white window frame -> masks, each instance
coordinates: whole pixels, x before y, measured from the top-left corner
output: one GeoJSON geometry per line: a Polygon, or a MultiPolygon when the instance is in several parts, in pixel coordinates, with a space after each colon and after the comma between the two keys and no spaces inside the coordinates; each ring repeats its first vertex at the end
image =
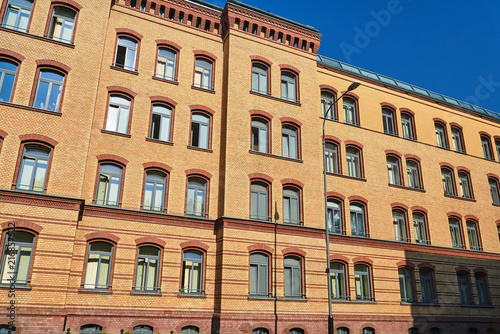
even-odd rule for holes
{"type": "Polygon", "coordinates": [[[161,104],[153,104],[152,111],[150,138],[153,139],[168,142],[170,142],[171,135],[172,117],[172,108],[166,106],[161,104]]]}
{"type": "Polygon", "coordinates": [[[351,147],[346,148],[347,171],[348,176],[357,178],[361,178],[362,177],[361,170],[361,152],[358,148],[351,147]]]}
{"type": "Polygon", "coordinates": [[[123,68],[123,69],[136,72],[137,70],[136,65],[137,59],[138,41],[130,37],[126,36],[117,36],[117,43],[115,61],[113,65],[116,67],[123,68]],[[117,61],[120,47],[121,49],[122,47],[125,54],[123,64],[119,64],[117,61]]]}
{"type": "Polygon", "coordinates": [[[283,211],[284,213],[283,218],[283,222],[290,224],[299,225],[301,222],[301,218],[300,214],[301,210],[300,191],[294,188],[288,187],[283,188],[283,211]],[[298,219],[292,219],[295,215],[298,219]]]}
{"type": "Polygon", "coordinates": [[[188,180],[188,186],[186,200],[186,215],[196,216],[206,217],[207,187],[207,180],[199,177],[190,177],[188,180]],[[201,199],[201,203],[197,202],[201,199]],[[199,210],[197,209],[199,206],[199,210]]]}
{"type": "Polygon", "coordinates": [[[73,34],[75,25],[75,21],[77,13],[73,10],[67,7],[63,6],[54,6],[52,15],[51,22],[47,37],[51,39],[65,43],[72,44],[73,40],[73,34]],[[58,26],[61,28],[58,34],[55,32],[58,26]],[[71,11],[73,15],[69,15],[71,11]]]}
{"type": "Polygon", "coordinates": [[[406,113],[401,113],[401,117],[402,131],[403,138],[411,140],[415,140],[413,125],[413,117],[406,113]]]}
{"type": "Polygon", "coordinates": [[[30,20],[33,5],[33,1],[29,0],[9,0],[5,8],[5,12],[4,17],[2,21],[2,26],[11,29],[23,32],[28,32],[28,28],[30,20]],[[11,14],[15,17],[14,24],[8,25],[7,22],[11,14]],[[30,4],[28,7],[28,2],[30,4]]]}
{"type": "Polygon", "coordinates": [[[389,156],[388,155],[387,160],[387,161],[388,183],[392,185],[397,185],[401,186],[402,184],[401,180],[400,167],[400,161],[397,157],[389,156]]]}
{"type": "Polygon", "coordinates": [[[383,123],[384,133],[386,134],[393,135],[397,135],[397,133],[395,127],[395,117],[394,113],[391,109],[387,108],[382,108],[382,113],[383,123]]]}
{"type": "Polygon", "coordinates": [[[195,65],[194,86],[200,88],[208,90],[213,90],[212,86],[212,82],[213,62],[207,59],[201,58],[196,58],[195,65]]]}
{"type": "Polygon", "coordinates": [[[129,120],[132,100],[127,97],[121,95],[113,94],[109,98],[109,103],[105,130],[124,134],[128,134],[129,120]]]}
{"type": "Polygon", "coordinates": [[[299,159],[299,141],[298,128],[290,125],[282,125],[282,156],[287,158],[294,159],[299,159]]]}
{"type": "Polygon", "coordinates": [[[0,58],[0,101],[5,102],[10,102],[12,98],[13,91],[14,85],[16,79],[18,64],[8,60],[0,58]],[[14,65],[16,69],[14,72],[12,69],[4,68],[5,67],[10,67],[14,65]],[[1,99],[4,94],[9,96],[5,100],[1,99]],[[9,80],[5,79],[9,78],[9,80]],[[9,85],[10,82],[10,87],[9,85]]]}
{"type": "Polygon", "coordinates": [[[41,109],[50,111],[59,112],[60,104],[62,93],[64,83],[65,75],[57,71],[50,70],[46,69],[41,69],[39,75],[36,92],[33,104],[33,107],[41,109]],[[46,95],[41,95],[40,86],[42,83],[48,85],[46,95]],[[59,80],[49,78],[43,76],[51,74],[55,74],[59,76],[63,78],[59,80]],[[53,100],[53,92],[57,92],[57,96],[55,103],[53,100]]]}
{"type": "Polygon", "coordinates": [[[361,205],[357,204],[351,204],[350,207],[351,229],[351,234],[355,236],[359,236],[366,237],[367,233],[366,232],[365,207],[361,205]]]}
{"type": "Polygon", "coordinates": [[[282,71],[281,76],[281,98],[288,101],[297,102],[297,91],[296,86],[297,76],[293,73],[285,71],[282,71]]]}
{"type": "Polygon", "coordinates": [[[349,97],[344,97],[343,99],[344,121],[347,125],[348,124],[359,126],[359,122],[357,118],[356,102],[353,98],[349,97]]]}
{"type": "Polygon", "coordinates": [[[268,131],[268,122],[260,118],[252,118],[251,124],[252,128],[251,143],[251,150],[258,152],[265,153],[269,153],[268,151],[269,143],[268,145],[269,140],[268,131]]]}
{"type": "Polygon", "coordinates": [[[176,70],[177,52],[172,49],[165,47],[158,47],[157,63],[155,76],[159,78],[172,81],[176,81],[176,70]],[[163,71],[160,70],[163,66],[163,71]]]}
{"type": "Polygon", "coordinates": [[[268,67],[262,64],[258,63],[253,63],[252,66],[252,91],[261,94],[268,95],[268,67]]]}

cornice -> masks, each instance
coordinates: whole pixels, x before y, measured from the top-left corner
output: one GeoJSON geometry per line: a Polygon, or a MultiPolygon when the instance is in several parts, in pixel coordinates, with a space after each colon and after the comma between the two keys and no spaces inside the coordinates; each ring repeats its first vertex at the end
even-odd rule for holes
{"type": "Polygon", "coordinates": [[[62,197],[40,193],[28,192],[24,191],[0,189],[0,202],[14,203],[16,204],[37,206],[76,211],[79,211],[84,202],[84,199],[66,197],[62,197]]]}

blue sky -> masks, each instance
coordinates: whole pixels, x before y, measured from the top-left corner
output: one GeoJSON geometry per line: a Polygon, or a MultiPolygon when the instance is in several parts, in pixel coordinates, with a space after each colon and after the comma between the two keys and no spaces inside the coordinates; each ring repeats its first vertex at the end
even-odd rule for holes
{"type": "MultiPolygon", "coordinates": [[[[413,84],[449,96],[463,100],[500,113],[500,1],[496,0],[467,1],[463,0],[342,0],[311,0],[307,1],[289,0],[239,0],[245,3],[272,13],[318,29],[323,36],[321,41],[320,54],[413,84]]],[[[224,6],[225,0],[207,0],[217,5],[224,6]]]]}

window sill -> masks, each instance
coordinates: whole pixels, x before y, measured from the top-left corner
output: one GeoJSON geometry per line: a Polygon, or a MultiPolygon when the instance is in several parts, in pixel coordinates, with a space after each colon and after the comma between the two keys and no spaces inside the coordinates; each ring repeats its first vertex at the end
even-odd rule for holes
{"type": "Polygon", "coordinates": [[[346,178],[350,179],[355,180],[366,182],[367,180],[364,178],[350,176],[336,173],[327,172],[327,175],[337,176],[339,177],[346,178]]]}
{"type": "Polygon", "coordinates": [[[206,149],[192,146],[188,145],[187,148],[189,149],[205,152],[211,153],[214,151],[211,149],[206,149]]]}
{"type": "Polygon", "coordinates": [[[250,94],[251,94],[267,98],[277,101],[279,101],[294,105],[299,106],[300,108],[301,104],[300,101],[292,101],[276,97],[272,96],[273,95],[268,95],[260,93],[250,90],[250,94]]]}
{"type": "Polygon", "coordinates": [[[1,285],[0,283],[0,289],[12,289],[13,287],[13,290],[32,290],[32,287],[27,285],[20,285],[16,284],[12,285],[10,284],[6,284],[2,283],[1,285]]]}
{"type": "Polygon", "coordinates": [[[495,308],[495,306],[493,305],[479,305],[473,304],[465,305],[461,304],[460,307],[465,308],[495,308]]]}
{"type": "Polygon", "coordinates": [[[162,296],[162,293],[160,292],[154,292],[138,291],[131,291],[130,294],[133,295],[141,295],[158,296],[162,296]]]}
{"type": "Polygon", "coordinates": [[[416,302],[410,302],[402,301],[401,300],[400,305],[408,306],[412,306],[421,305],[420,303],[416,302]]]}
{"type": "Polygon", "coordinates": [[[492,203],[492,206],[499,207],[500,207],[500,204],[498,204],[492,203]]]}
{"type": "Polygon", "coordinates": [[[75,49],[75,45],[73,44],[61,42],[44,37],[35,35],[25,32],[19,31],[17,30],[4,27],[0,27],[0,31],[5,31],[14,33],[20,35],[37,39],[43,41],[44,41],[58,45],[67,47],[75,49]]]}
{"type": "Polygon", "coordinates": [[[213,94],[215,94],[215,90],[211,89],[204,88],[193,85],[190,87],[195,90],[207,92],[213,94]]]}
{"type": "Polygon", "coordinates": [[[250,295],[247,299],[250,300],[258,300],[269,301],[273,301],[277,298],[265,296],[250,295]]]}
{"type": "Polygon", "coordinates": [[[426,303],[422,302],[418,303],[419,302],[413,303],[407,303],[401,302],[401,304],[415,306],[426,306],[439,307],[442,305],[438,303],[426,303]]]}
{"type": "Polygon", "coordinates": [[[426,191],[426,190],[419,188],[414,188],[401,185],[391,184],[389,182],[388,186],[398,188],[414,191],[425,193],[426,191]]]}
{"type": "Polygon", "coordinates": [[[369,304],[374,304],[378,303],[374,300],[352,300],[347,302],[352,303],[369,304]]]}
{"type": "Polygon", "coordinates": [[[445,197],[457,199],[471,202],[476,202],[476,200],[475,199],[462,197],[452,195],[448,195],[444,194],[445,197]]]}
{"type": "Polygon", "coordinates": [[[172,80],[166,79],[153,75],[152,78],[152,79],[157,80],[162,82],[171,83],[169,84],[179,85],[179,83],[176,79],[172,80]]]}
{"type": "MultiPolygon", "coordinates": [[[[330,118],[326,118],[327,121],[337,122],[338,124],[339,120],[338,117],[332,118],[328,117],[330,118]]],[[[325,119],[324,116],[320,116],[320,119],[325,119]]]]}
{"type": "Polygon", "coordinates": [[[118,67],[115,65],[110,65],[110,67],[111,69],[127,73],[135,75],[138,75],[139,74],[138,71],[135,71],[126,69],[119,67],[118,67]]]}
{"type": "Polygon", "coordinates": [[[56,116],[62,116],[61,112],[57,111],[51,111],[34,107],[16,104],[10,102],[0,101],[0,105],[2,105],[20,108],[26,110],[28,110],[43,113],[56,116]]]}
{"type": "Polygon", "coordinates": [[[208,297],[206,295],[190,293],[179,293],[178,292],[177,297],[184,298],[204,298],[208,297]]]}
{"type": "Polygon", "coordinates": [[[169,141],[164,141],[160,140],[147,137],[146,136],[146,141],[151,142],[167,145],[172,146],[174,145],[174,143],[169,141]]]}
{"type": "Polygon", "coordinates": [[[361,123],[354,123],[344,122],[344,124],[351,126],[357,127],[361,127],[360,124],[361,123]]]}
{"type": "Polygon", "coordinates": [[[294,162],[303,163],[303,160],[299,159],[287,158],[288,157],[279,156],[267,153],[260,152],[251,150],[249,150],[249,153],[259,155],[271,157],[273,158],[285,160],[294,162]]]}
{"type": "Polygon", "coordinates": [[[450,147],[442,146],[435,146],[438,148],[443,149],[449,151],[451,151],[450,147]]]}
{"type": "Polygon", "coordinates": [[[279,297],[278,296],[277,301],[292,302],[308,302],[308,299],[304,297],[279,297]]]}
{"type": "Polygon", "coordinates": [[[384,130],[384,134],[395,137],[399,137],[398,133],[385,132],[384,130]]]}
{"type": "Polygon", "coordinates": [[[101,289],[79,289],[78,292],[81,293],[100,293],[109,294],[113,294],[113,291],[101,289]]]}
{"type": "Polygon", "coordinates": [[[101,133],[102,133],[108,134],[115,135],[123,137],[130,138],[131,136],[130,134],[126,134],[113,131],[102,129],[101,128],[101,133]]]}

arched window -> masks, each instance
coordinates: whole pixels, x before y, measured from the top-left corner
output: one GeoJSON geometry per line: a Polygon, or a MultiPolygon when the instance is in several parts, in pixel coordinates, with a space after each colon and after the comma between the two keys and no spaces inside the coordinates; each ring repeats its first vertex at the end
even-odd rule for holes
{"type": "Polygon", "coordinates": [[[425,268],[421,269],[420,269],[419,273],[421,286],[422,300],[423,303],[433,303],[435,299],[434,284],[433,273],[430,269],[425,268]]]}
{"type": "Polygon", "coordinates": [[[414,327],[410,328],[409,327],[408,334],[419,334],[419,332],[418,328],[414,327]]]}
{"type": "Polygon", "coordinates": [[[500,161],[500,138],[496,136],[495,139],[495,143],[497,155],[498,160],[500,161]]]}
{"type": "Polygon", "coordinates": [[[194,84],[194,86],[203,89],[212,90],[213,74],[213,62],[207,59],[198,57],[195,60],[194,84]]]}
{"type": "Polygon", "coordinates": [[[0,59],[0,102],[10,102],[11,100],[18,67],[18,64],[6,59],[0,59]]]}
{"type": "Polygon", "coordinates": [[[478,330],[476,328],[472,327],[468,329],[467,334],[478,334],[478,330]]]}
{"type": "Polygon", "coordinates": [[[48,33],[47,34],[47,38],[66,43],[72,44],[73,40],[75,23],[77,13],[70,8],[63,6],[53,6],[52,16],[48,33]]]}
{"type": "Polygon", "coordinates": [[[252,334],[269,334],[269,331],[265,328],[257,328],[252,331],[252,334]]]}
{"type": "Polygon", "coordinates": [[[2,23],[2,27],[19,31],[24,32],[28,32],[28,27],[30,22],[30,18],[33,5],[33,0],[8,0],[4,16],[2,23]]]}
{"type": "Polygon", "coordinates": [[[290,256],[284,258],[284,277],[285,293],[285,297],[301,298],[303,294],[302,291],[302,260],[298,257],[294,256],[290,256]]]}
{"type": "Polygon", "coordinates": [[[418,212],[414,212],[413,215],[413,221],[415,236],[415,242],[417,243],[430,244],[430,240],[428,238],[427,220],[425,215],[422,213],[418,212]]]}
{"type": "Polygon", "coordinates": [[[384,133],[387,134],[393,135],[397,135],[395,118],[394,111],[388,108],[382,108],[382,113],[383,123],[384,133]]]}
{"type": "Polygon", "coordinates": [[[253,62],[252,65],[252,91],[262,94],[269,95],[268,84],[269,81],[268,76],[268,66],[261,63],[253,62]]]}
{"type": "Polygon", "coordinates": [[[138,249],[137,267],[136,271],[135,288],[134,286],[135,291],[153,292],[157,292],[159,288],[158,279],[159,281],[160,255],[160,249],[152,246],[143,246],[138,249]]]}
{"type": "Polygon", "coordinates": [[[250,289],[249,294],[259,296],[268,296],[269,292],[269,258],[266,254],[260,253],[254,253],[250,255],[250,289]]]}
{"type": "Polygon", "coordinates": [[[490,190],[491,197],[492,199],[492,203],[495,205],[500,205],[499,180],[495,178],[491,177],[488,178],[488,179],[490,190]]]}
{"type": "Polygon", "coordinates": [[[134,38],[129,35],[117,35],[117,44],[116,51],[115,60],[113,64],[116,67],[135,72],[137,71],[137,63],[139,44],[139,40],[134,38]]]}
{"type": "Polygon", "coordinates": [[[420,165],[418,161],[413,159],[407,159],[406,161],[407,169],[408,181],[408,185],[410,188],[417,189],[423,189],[422,181],[421,176],[420,169],[420,165]]]}
{"type": "Polygon", "coordinates": [[[113,252],[114,246],[109,243],[101,241],[94,242],[91,242],[88,247],[88,252],[83,289],[104,289],[106,290],[110,288],[110,276],[113,252]]]}
{"type": "Polygon", "coordinates": [[[355,280],[356,300],[366,300],[373,301],[371,289],[371,280],[370,269],[367,265],[361,264],[357,264],[354,266],[355,280]]]}
{"type": "Polygon", "coordinates": [[[398,269],[399,279],[400,291],[401,301],[404,302],[412,302],[414,301],[413,288],[413,275],[410,269],[408,268],[400,268],[398,269]]]}
{"type": "Polygon", "coordinates": [[[6,325],[0,325],[0,334],[15,334],[15,328],[14,326],[6,325]]]}
{"type": "Polygon", "coordinates": [[[392,213],[393,220],[393,224],[395,239],[396,241],[400,241],[409,242],[409,240],[407,230],[406,214],[404,211],[400,210],[393,210],[392,213]]]}
{"type": "Polygon", "coordinates": [[[401,166],[399,157],[390,155],[392,156],[387,156],[387,162],[388,180],[389,184],[396,185],[402,185],[401,178],[401,170],[400,166],[401,166]]]}
{"type": "Polygon", "coordinates": [[[363,236],[363,237],[367,236],[366,222],[365,213],[365,206],[359,203],[355,203],[350,205],[351,231],[352,235],[359,236],[363,236]]]}
{"type": "Polygon", "coordinates": [[[166,195],[167,179],[167,175],[162,172],[154,170],[146,171],[146,175],[144,189],[144,195],[142,209],[144,210],[157,211],[164,212],[166,195]]]}
{"type": "Polygon", "coordinates": [[[482,250],[482,249],[479,236],[478,225],[475,221],[471,220],[467,220],[466,222],[469,245],[471,250],[482,250]]]}
{"type": "Polygon", "coordinates": [[[341,327],[337,328],[337,334],[349,334],[349,329],[345,327],[341,327]]]}
{"type": "Polygon", "coordinates": [[[169,142],[171,141],[172,113],[172,108],[169,106],[161,104],[153,104],[152,108],[151,125],[150,134],[150,138],[162,141],[169,142]]]}
{"type": "Polygon", "coordinates": [[[460,304],[463,305],[471,305],[472,303],[471,295],[470,291],[469,274],[470,273],[464,272],[458,272],[457,274],[458,290],[459,288],[460,304]]]}
{"type": "Polygon", "coordinates": [[[322,90],[321,93],[321,100],[322,116],[323,118],[327,114],[326,118],[332,120],[338,120],[337,111],[334,104],[335,99],[335,95],[330,92],[331,91],[322,90]]]}
{"type": "Polygon", "coordinates": [[[29,276],[35,240],[35,235],[31,233],[17,230],[7,232],[4,239],[4,246],[2,254],[1,264],[0,283],[3,284],[12,284],[11,278],[15,273],[15,285],[27,285],[29,276]]]}
{"type": "Polygon", "coordinates": [[[294,328],[289,330],[289,334],[304,334],[304,330],[299,328],[294,328]]]}
{"type": "Polygon", "coordinates": [[[122,177],[123,168],[119,166],[109,163],[104,163],[100,165],[97,189],[96,194],[95,203],[101,205],[116,206],[120,206],[121,191],[121,187],[123,182],[122,177]]]}
{"type": "Polygon", "coordinates": [[[477,273],[473,276],[475,276],[475,280],[477,292],[478,300],[478,305],[490,305],[489,294],[488,289],[487,276],[483,273],[477,273]]]}
{"type": "Polygon", "coordinates": [[[252,130],[251,139],[251,150],[258,152],[265,153],[269,153],[269,122],[262,118],[257,117],[253,117],[251,123],[252,130]]]}
{"type": "Polygon", "coordinates": [[[181,293],[190,294],[203,294],[205,290],[202,290],[203,282],[203,255],[200,251],[190,250],[188,251],[184,251],[183,256],[183,267],[182,282],[181,293]]]}
{"type": "Polygon", "coordinates": [[[452,140],[453,140],[454,148],[455,151],[461,153],[465,153],[465,147],[463,137],[462,130],[460,127],[456,126],[451,126],[452,140]]]}
{"type": "Polygon", "coordinates": [[[177,81],[176,75],[177,69],[177,51],[173,49],[165,47],[159,47],[158,52],[155,76],[162,79],[172,81],[177,81]]]}
{"type": "Polygon", "coordinates": [[[464,198],[472,199],[473,198],[473,194],[471,182],[469,173],[468,172],[463,170],[459,170],[458,173],[459,187],[460,193],[459,195],[464,198]]]}
{"type": "Polygon", "coordinates": [[[80,334],[101,334],[102,332],[102,328],[101,326],[89,324],[90,325],[87,325],[81,326],[80,330],[80,334]]]}
{"type": "Polygon", "coordinates": [[[415,124],[414,120],[413,115],[407,112],[401,112],[402,133],[403,137],[403,138],[411,140],[416,140],[416,136],[414,126],[415,128],[415,124]]]}
{"type": "Polygon", "coordinates": [[[369,327],[365,327],[364,329],[363,327],[363,334],[375,334],[375,330],[373,328],[369,327]]]}
{"type": "Polygon", "coordinates": [[[203,113],[193,112],[192,115],[191,127],[190,146],[205,149],[210,149],[211,116],[203,113]]]}
{"type": "Polygon", "coordinates": [[[345,124],[349,124],[359,126],[358,114],[356,101],[351,97],[344,96],[343,100],[344,120],[345,124]]]}
{"type": "Polygon", "coordinates": [[[133,334],[153,334],[153,327],[145,325],[138,325],[140,326],[135,326],[133,329],[133,334]]]}
{"type": "Polygon", "coordinates": [[[250,218],[252,219],[268,221],[270,219],[269,212],[269,187],[267,183],[256,181],[251,183],[251,197],[250,201],[251,203],[250,218]]]}
{"type": "Polygon", "coordinates": [[[21,163],[19,167],[18,179],[17,180],[16,189],[38,192],[45,192],[46,188],[47,174],[49,167],[51,149],[45,146],[34,144],[28,144],[23,147],[23,153],[21,163]]]}
{"type": "Polygon", "coordinates": [[[105,130],[125,134],[129,134],[129,129],[131,109],[132,100],[129,98],[121,95],[113,94],[109,98],[109,103],[106,120],[105,130]]]}
{"type": "Polygon", "coordinates": [[[462,235],[461,223],[458,219],[454,218],[450,218],[449,221],[449,225],[452,243],[452,247],[457,248],[463,248],[462,235]]]}
{"type": "Polygon", "coordinates": [[[181,334],[199,334],[199,328],[194,326],[186,326],[188,327],[183,327],[181,331],[181,334]]]}
{"type": "Polygon", "coordinates": [[[33,107],[41,109],[50,111],[59,112],[65,75],[64,73],[50,69],[40,69],[36,89],[35,95],[33,103],[33,107]]]}
{"type": "Polygon", "coordinates": [[[441,170],[443,186],[444,190],[444,194],[450,196],[455,196],[455,187],[454,174],[452,169],[442,167],[441,170]]]}
{"type": "Polygon", "coordinates": [[[484,158],[488,160],[493,160],[493,153],[491,148],[491,144],[490,137],[486,135],[482,135],[480,136],[481,140],[481,143],[483,151],[484,158]]]}
{"type": "Polygon", "coordinates": [[[325,155],[326,169],[327,173],[331,173],[338,174],[340,173],[339,168],[339,149],[338,144],[332,142],[329,142],[325,143],[325,155]]]}
{"type": "Polygon", "coordinates": [[[346,148],[347,171],[348,176],[349,176],[357,178],[362,178],[361,155],[360,149],[356,147],[350,146],[346,148]]]}
{"type": "Polygon", "coordinates": [[[439,328],[434,327],[430,329],[430,334],[441,334],[441,332],[439,328]]]}
{"type": "Polygon", "coordinates": [[[282,71],[281,74],[281,98],[288,101],[297,102],[297,86],[296,81],[297,77],[294,73],[286,71],[282,71]]]}
{"type": "Polygon", "coordinates": [[[328,221],[328,228],[330,233],[340,234],[344,234],[345,232],[343,221],[343,203],[332,199],[328,199],[327,205],[328,221]]]}
{"type": "Polygon", "coordinates": [[[438,147],[444,148],[448,149],[449,148],[447,136],[446,127],[443,123],[439,122],[435,122],[435,129],[437,144],[438,147]]]}
{"type": "Polygon", "coordinates": [[[301,206],[300,196],[300,192],[298,189],[291,187],[285,187],[283,190],[283,222],[286,223],[299,225],[301,221],[301,216],[300,212],[301,206]]]}
{"type": "Polygon", "coordinates": [[[201,216],[206,216],[207,189],[207,180],[199,177],[190,177],[188,180],[187,194],[186,205],[186,215],[201,216]]]}
{"type": "Polygon", "coordinates": [[[294,126],[287,124],[283,124],[282,129],[282,156],[288,158],[295,159],[299,159],[299,139],[298,128],[294,126]]]}
{"type": "Polygon", "coordinates": [[[339,262],[330,262],[330,272],[331,276],[330,277],[332,298],[337,299],[348,299],[347,292],[347,288],[346,281],[347,277],[346,270],[346,264],[339,262]]]}

